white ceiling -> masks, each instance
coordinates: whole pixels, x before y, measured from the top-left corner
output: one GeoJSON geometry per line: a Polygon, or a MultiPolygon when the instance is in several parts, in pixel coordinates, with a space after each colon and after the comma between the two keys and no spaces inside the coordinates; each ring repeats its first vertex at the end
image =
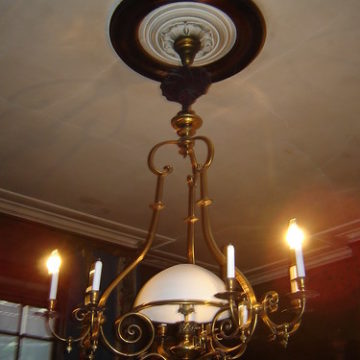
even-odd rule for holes
{"type": "MultiPolygon", "coordinates": [[[[286,259],[287,253],[282,236],[289,218],[296,217],[311,235],[355,221],[360,218],[360,123],[358,119],[360,111],[360,2],[356,0],[257,0],[257,4],[262,11],[267,24],[267,36],[263,50],[250,66],[232,78],[213,84],[207,95],[199,99],[194,108],[205,122],[198,134],[209,136],[215,144],[216,153],[213,167],[209,173],[209,192],[214,201],[211,211],[215,236],[221,245],[231,241],[237,246],[237,262],[240,268],[249,270],[286,259]]],[[[149,150],[156,142],[176,137],[168,122],[180,106],[168,102],[160,95],[159,84],[134,73],[114,53],[108,39],[108,22],[115,5],[114,1],[24,0],[0,1],[0,193],[4,203],[21,206],[26,205],[53,213],[60,212],[113,229],[117,227],[140,234],[147,228],[150,217],[148,205],[152,201],[155,178],[147,169],[146,158],[149,150]]],[[[185,172],[169,176],[165,194],[167,209],[163,211],[159,231],[166,239],[159,250],[182,256],[185,231],[183,220],[186,216],[185,191],[185,172]]],[[[325,247],[335,251],[341,244],[313,235],[305,245],[308,254],[325,247]]],[[[183,160],[179,156],[173,161],[177,170],[183,170],[183,160]]],[[[212,261],[200,250],[200,258],[204,261],[212,261]]]]}

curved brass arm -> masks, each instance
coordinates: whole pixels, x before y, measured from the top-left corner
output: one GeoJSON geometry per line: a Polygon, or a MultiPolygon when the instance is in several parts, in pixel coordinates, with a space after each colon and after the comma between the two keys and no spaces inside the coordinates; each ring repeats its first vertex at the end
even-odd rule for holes
{"type": "Polygon", "coordinates": [[[190,158],[193,169],[197,171],[201,171],[201,169],[208,168],[210,167],[213,160],[214,154],[214,148],[213,144],[210,139],[204,136],[198,136],[191,138],[192,143],[193,143],[197,140],[203,141],[206,144],[207,148],[207,155],[204,164],[199,164],[196,158],[196,156],[193,147],[188,148],[188,154],[190,158]]]}
{"type": "Polygon", "coordinates": [[[211,341],[213,349],[217,352],[229,355],[230,353],[229,359],[235,359],[241,356],[245,352],[247,344],[246,340],[238,333],[241,331],[234,320],[230,318],[221,319],[221,317],[229,311],[229,308],[226,308],[219,311],[214,318],[211,327],[212,338],[211,341]],[[229,343],[226,343],[227,339],[232,341],[232,345],[233,346],[229,347],[229,343]],[[222,341],[226,341],[223,345],[222,341]]]}
{"type": "MultiPolygon", "coordinates": [[[[208,196],[207,185],[207,168],[206,166],[200,170],[200,188],[201,198],[198,202],[198,204],[201,208],[201,220],[204,237],[208,247],[218,264],[222,267],[226,265],[226,258],[218,246],[214,238],[211,227],[208,210],[208,206],[211,205],[212,201],[208,196]]],[[[254,310],[258,305],[255,293],[250,283],[238,268],[236,268],[236,279],[245,293],[249,303],[249,312],[251,319],[251,321],[249,337],[251,337],[255,330],[257,322],[257,312],[254,310]]]]}
{"type": "Polygon", "coordinates": [[[151,221],[146,241],[144,246],[138,257],[123,271],[115,278],[104,292],[101,297],[99,301],[99,307],[104,307],[108,298],[110,294],[119,283],[141,262],[150,249],[153,242],[158,225],[159,217],[159,212],[164,208],[164,204],[162,203],[162,199],[163,185],[165,176],[169,174],[170,170],[164,170],[165,171],[158,173],[158,178],[156,190],[155,201],[151,206],[153,210],[152,218],[151,221]]]}
{"type": "Polygon", "coordinates": [[[86,330],[81,336],[74,338],[72,336],[64,337],[60,336],[55,330],[52,324],[52,321],[54,318],[51,313],[53,313],[52,311],[47,314],[46,318],[46,323],[48,328],[53,336],[58,340],[67,343],[70,347],[70,351],[71,349],[71,344],[74,343],[83,341],[89,334],[90,332],[90,326],[88,326],[86,330]]]}
{"type": "Polygon", "coordinates": [[[155,174],[159,176],[172,171],[172,167],[168,165],[163,168],[163,170],[159,170],[154,164],[154,158],[160,147],[167,145],[176,145],[180,147],[180,153],[185,156],[189,156],[191,164],[193,170],[193,174],[188,176],[187,181],[189,189],[188,208],[188,216],[186,219],[187,225],[187,255],[189,263],[195,263],[195,250],[194,227],[195,223],[198,219],[195,215],[194,211],[195,195],[195,188],[197,180],[198,171],[204,168],[208,168],[211,164],[214,154],[214,150],[212,142],[208,138],[201,136],[190,138],[181,138],[177,140],[171,140],[160,142],[153,147],[149,153],[148,162],[149,169],[155,174]],[[194,143],[196,140],[203,141],[207,147],[207,156],[204,164],[198,164],[194,150],[194,143]]]}
{"type": "Polygon", "coordinates": [[[154,158],[159,148],[165,145],[179,145],[179,140],[166,140],[168,141],[164,141],[157,144],[150,150],[147,161],[149,169],[156,175],[166,175],[172,172],[172,167],[169,165],[164,166],[162,170],[157,169],[154,163],[154,158]]]}
{"type": "Polygon", "coordinates": [[[286,347],[288,340],[289,336],[295,332],[298,328],[300,326],[301,320],[305,310],[306,300],[305,295],[301,291],[299,297],[300,298],[296,299],[298,304],[295,317],[290,321],[279,324],[273,321],[270,317],[270,313],[278,311],[279,296],[275,291],[271,291],[266,293],[262,302],[262,307],[260,315],[265,324],[266,324],[274,336],[274,338],[279,337],[282,344],[286,347]]]}
{"type": "MultiPolygon", "coordinates": [[[[211,252],[220,266],[225,266],[226,262],[226,258],[218,246],[214,238],[211,227],[209,218],[208,207],[213,202],[209,198],[207,194],[207,188],[206,169],[203,169],[200,173],[201,198],[198,202],[198,204],[201,208],[201,216],[203,232],[205,237],[206,242],[211,252]]],[[[253,289],[250,283],[238,268],[236,268],[236,278],[248,297],[250,301],[253,306],[257,305],[256,297],[253,289]]]]}
{"type": "MultiPolygon", "coordinates": [[[[169,165],[164,166],[162,170],[157,169],[154,164],[154,157],[158,149],[162,146],[170,144],[178,144],[178,141],[171,141],[162,142],[154,146],[150,152],[148,158],[148,165],[150,170],[157,175],[157,182],[154,202],[151,206],[152,210],[153,210],[148,233],[143,249],[134,261],[121,272],[111,283],[104,292],[101,297],[98,305],[100,308],[104,308],[108,298],[111,293],[120,282],[142,261],[150,249],[153,243],[158,226],[160,211],[165,207],[162,201],[164,181],[165,177],[172,172],[172,167],[169,165]]],[[[130,356],[118,350],[109,342],[104,333],[102,325],[100,327],[100,333],[103,340],[107,347],[115,354],[125,356],[130,356]]],[[[143,348],[141,352],[145,350],[143,348]]],[[[130,355],[134,357],[134,354],[130,355]]]]}
{"type": "Polygon", "coordinates": [[[158,225],[159,217],[159,211],[163,209],[164,205],[162,201],[164,178],[172,172],[172,167],[169,165],[164,166],[162,170],[157,169],[154,164],[154,156],[159,148],[165,145],[178,145],[179,141],[177,140],[169,140],[158,143],[154,146],[149,153],[148,158],[148,166],[151,171],[157,175],[157,183],[154,202],[151,206],[153,210],[152,216],[146,241],[142,250],[136,259],[122,272],[115,278],[102,295],[99,301],[99,307],[104,307],[109,296],[114,289],[144,258],[150,249],[152,245],[158,225]]]}

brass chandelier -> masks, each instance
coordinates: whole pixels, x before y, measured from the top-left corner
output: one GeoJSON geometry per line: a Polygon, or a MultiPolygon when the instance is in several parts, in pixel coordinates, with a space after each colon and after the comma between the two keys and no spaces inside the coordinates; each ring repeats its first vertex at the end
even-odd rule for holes
{"type": "Polygon", "coordinates": [[[203,120],[190,108],[198,97],[205,94],[211,83],[233,75],[249,64],[256,56],[262,47],[265,36],[265,25],[261,13],[251,1],[224,0],[190,1],[147,0],[123,0],[114,12],[110,24],[110,36],[114,49],[130,67],[149,78],[160,80],[163,94],[168,100],[180,103],[182,108],[170,121],[178,135],[177,139],[160,142],[151,149],[148,158],[149,169],[157,178],[155,198],[151,206],[152,216],[146,241],[138,255],[112,282],[104,292],[99,294],[102,262],[97,260],[91,268],[89,286],[86,290],[84,306],[74,310],[75,317],[82,325],[81,335],[76,338],[59,336],[54,328],[56,297],[60,261],[56,250],[49,259],[48,264],[52,279],[47,320],[54,337],[65,343],[70,352],[74,343],[79,343],[88,359],[94,359],[100,341],[114,354],[123,359],[160,359],[164,360],[217,359],[237,359],[244,353],[257,325],[258,318],[262,319],[269,329],[273,337],[286,346],[289,338],[299,327],[305,307],[305,271],[301,248],[302,234],[294,218],[290,222],[287,236],[291,249],[290,278],[292,319],[281,323],[274,322],[271,314],[278,310],[279,296],[275,291],[267,292],[259,302],[250,283],[240,270],[235,267],[234,246],[228,245],[225,254],[220,250],[212,234],[208,210],[211,203],[207,187],[207,172],[213,160],[214,152],[213,144],[207,137],[196,135],[196,130],[200,128],[203,120]],[[164,180],[174,171],[170,165],[159,168],[155,166],[155,158],[158,150],[166,146],[177,146],[181,155],[189,160],[190,172],[186,180],[188,189],[187,238],[187,263],[173,266],[156,275],[141,289],[130,312],[121,315],[115,322],[116,341],[112,343],[107,337],[103,329],[106,305],[110,294],[142,261],[151,248],[156,234],[160,212],[165,207],[162,199],[164,180]],[[197,265],[195,258],[195,226],[198,219],[208,248],[221,269],[226,269],[224,279],[197,265]],[[196,149],[199,142],[205,144],[207,152],[204,162],[199,162],[196,149]]]}

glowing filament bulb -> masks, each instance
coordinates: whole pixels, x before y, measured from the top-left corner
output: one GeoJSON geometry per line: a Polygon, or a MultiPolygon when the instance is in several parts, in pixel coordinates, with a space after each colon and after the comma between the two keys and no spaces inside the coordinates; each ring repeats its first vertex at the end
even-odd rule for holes
{"type": "Polygon", "coordinates": [[[286,235],[286,239],[291,249],[297,249],[301,248],[305,237],[303,232],[296,222],[296,218],[290,220],[288,230],[286,235]]]}
{"type": "Polygon", "coordinates": [[[53,250],[47,261],[47,263],[48,273],[51,274],[58,273],[60,268],[61,263],[61,259],[57,249],[55,250],[53,250]]]}
{"type": "Polygon", "coordinates": [[[291,219],[289,223],[288,231],[287,232],[286,239],[289,245],[291,250],[293,250],[294,258],[295,258],[293,264],[290,269],[292,274],[291,276],[292,280],[298,278],[305,277],[305,269],[303,256],[302,249],[302,243],[305,237],[304,232],[300,229],[296,223],[296,219],[291,219]]]}
{"type": "Polygon", "coordinates": [[[53,250],[51,254],[47,261],[47,263],[48,273],[52,275],[51,280],[50,290],[49,297],[50,300],[55,300],[56,298],[58,285],[59,271],[61,263],[61,259],[59,255],[57,250],[53,250]]]}

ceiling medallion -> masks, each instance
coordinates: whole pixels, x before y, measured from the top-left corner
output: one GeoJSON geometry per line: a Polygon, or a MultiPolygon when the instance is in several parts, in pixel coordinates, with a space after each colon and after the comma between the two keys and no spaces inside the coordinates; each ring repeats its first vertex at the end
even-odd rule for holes
{"type": "Polygon", "coordinates": [[[193,37],[199,39],[201,46],[199,51],[196,55],[194,61],[193,66],[203,66],[213,62],[223,57],[230,51],[234,44],[236,39],[236,28],[231,19],[221,10],[209,5],[201,3],[179,2],[180,3],[167,4],[155,9],[144,18],[141,23],[138,32],[138,36],[140,44],[149,55],[158,60],[173,65],[178,66],[181,62],[178,54],[174,49],[174,41],[180,37],[193,37]]]}
{"type": "Polygon", "coordinates": [[[262,14],[252,1],[224,0],[186,1],[156,0],[122,0],[111,17],[109,33],[112,46],[121,59],[131,68],[142,75],[157,81],[162,81],[172,69],[182,66],[178,54],[174,51],[173,42],[180,36],[189,36],[198,38],[201,43],[201,47],[195,57],[193,66],[202,66],[209,74],[213,83],[227,78],[242,70],[257,56],[263,45],[265,37],[265,24],[262,14]]]}

